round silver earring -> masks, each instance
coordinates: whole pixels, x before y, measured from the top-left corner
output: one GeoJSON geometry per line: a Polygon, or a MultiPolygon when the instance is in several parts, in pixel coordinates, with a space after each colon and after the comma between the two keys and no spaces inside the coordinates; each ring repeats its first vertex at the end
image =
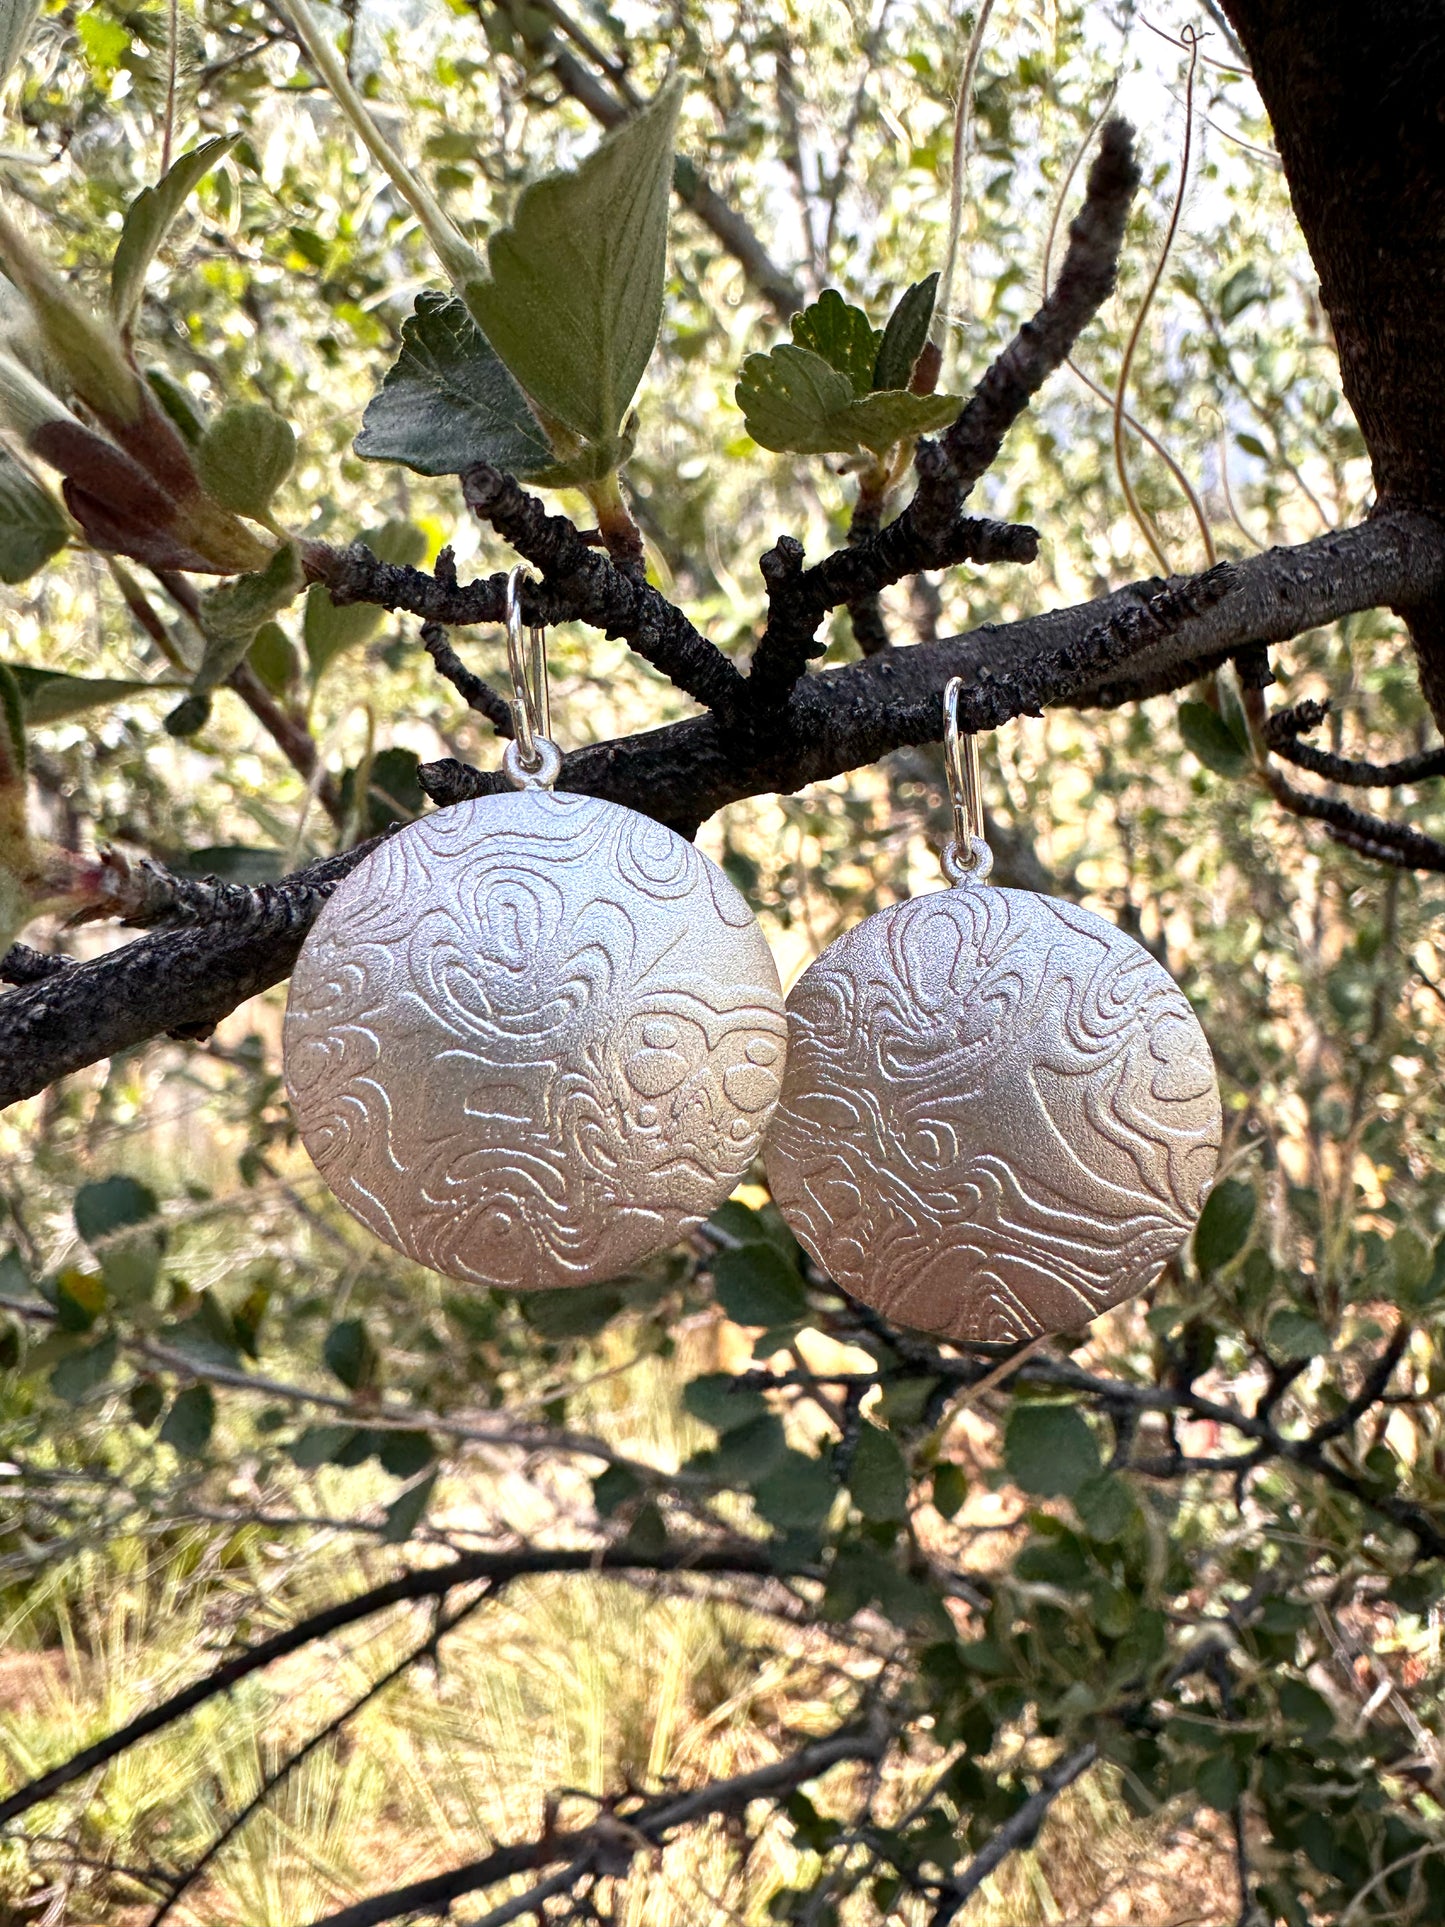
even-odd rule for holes
{"type": "Polygon", "coordinates": [[[524,650],[516,570],[506,604],[515,734],[502,759],[510,789],[444,809],[403,828],[364,859],[333,893],[304,944],[291,984],[284,1034],[284,1072],[303,1142],[334,1193],[366,1227],[407,1256],[456,1279],[513,1289],[581,1284],[618,1275],[694,1228],[729,1194],[757,1154],[785,1067],[786,1023],[774,959],[744,899],[715,865],[667,827],[611,801],[552,790],[563,760],[551,737],[544,632],[534,628],[524,650]]]}
{"type": "Polygon", "coordinates": [[[847,1290],[897,1321],[961,1340],[1012,1341],[1076,1327],[1148,1285],[1189,1233],[1215,1172],[1222,1114],[1209,1045],[1174,979],[1130,935],[1077,905],[990,884],[976,740],[958,730],[958,678],[945,691],[945,750],[955,829],[942,863],[952,887],[881,911],[842,936],[803,975],[787,1000],[790,1055],[764,1156],[776,1204],[809,1253],[847,1290]]]}

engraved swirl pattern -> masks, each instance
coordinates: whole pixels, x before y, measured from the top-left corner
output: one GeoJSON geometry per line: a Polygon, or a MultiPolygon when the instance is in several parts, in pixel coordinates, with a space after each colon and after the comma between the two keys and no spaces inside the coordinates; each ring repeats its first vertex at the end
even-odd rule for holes
{"type": "Polygon", "coordinates": [[[715,866],[676,834],[632,811],[596,799],[531,790],[476,799],[409,826],[369,855],[334,893],[309,935],[293,976],[285,1027],[285,1074],[304,1144],[338,1198],[378,1236],[423,1264],[456,1278],[507,1288],[555,1287],[614,1276],[695,1226],[727,1196],[755,1157],[780,1088],[787,1029],[775,964],[745,901],[715,866]]]}
{"type": "Polygon", "coordinates": [[[805,1247],[848,1290],[901,1323],[961,1339],[1011,1341],[1076,1327],[1149,1284],[1191,1229],[1216,1168],[1222,1114],[1209,1047],[1187,1001],[1167,973],[1132,939],[1089,911],[1030,893],[979,885],[953,888],[881,912],[842,937],[803,975],[788,999],[789,1051],[782,1098],[770,1130],[765,1162],[775,1200],[805,1247]]]}

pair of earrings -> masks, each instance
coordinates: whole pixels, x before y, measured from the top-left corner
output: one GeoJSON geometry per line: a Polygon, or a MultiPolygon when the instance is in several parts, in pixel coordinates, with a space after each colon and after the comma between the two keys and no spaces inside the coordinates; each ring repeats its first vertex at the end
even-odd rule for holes
{"type": "Polygon", "coordinates": [[[841,1285],[898,1320],[960,1339],[1009,1340],[1076,1326],[1147,1285],[1188,1234],[1215,1169],[1222,1117],[1208,1045],[1179,988],[1139,944],[1097,916],[1071,905],[989,885],[975,739],[958,732],[956,678],[945,694],[945,739],[956,832],[943,857],[952,888],[877,913],[833,944],[783,1001],[772,954],[744,899],[715,865],[674,832],[620,805],[553,790],[562,757],[551,739],[542,632],[524,652],[514,570],[507,617],[515,734],[502,759],[512,792],[477,798],[405,827],[364,860],[333,893],[305,942],[292,980],[284,1033],[285,1075],[304,1144],[339,1200],[372,1231],[408,1256],[452,1277],[513,1290],[582,1284],[616,1275],[680,1239],[730,1194],[762,1149],[774,1200],[806,1249],[841,1285]]]}

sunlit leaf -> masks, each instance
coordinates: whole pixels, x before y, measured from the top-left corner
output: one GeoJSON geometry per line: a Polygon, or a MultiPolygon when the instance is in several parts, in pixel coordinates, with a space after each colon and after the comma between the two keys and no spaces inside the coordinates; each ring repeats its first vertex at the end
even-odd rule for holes
{"type": "Polygon", "coordinates": [[[573,170],[553,174],[524,188],[509,224],[488,241],[489,280],[469,285],[465,300],[487,339],[529,396],[545,411],[589,443],[604,447],[614,442],[655,344],[661,322],[673,141],[683,85],[675,80],[573,170]]]}
{"type": "Polygon", "coordinates": [[[235,147],[240,137],[239,133],[211,138],[177,160],[155,186],[142,189],[127,210],[111,268],[111,313],[120,328],[128,331],[139,308],[150,263],[189,196],[212,169],[235,147]]]}

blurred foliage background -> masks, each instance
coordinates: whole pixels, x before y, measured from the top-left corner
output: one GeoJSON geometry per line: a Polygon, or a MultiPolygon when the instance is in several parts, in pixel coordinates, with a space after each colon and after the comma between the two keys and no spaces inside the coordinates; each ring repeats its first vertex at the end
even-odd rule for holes
{"type": "MultiPolygon", "coordinates": [[[[15,1783],[194,1676],[230,1646],[448,1547],[636,1544],[725,1528],[817,1563],[824,1582],[545,1577],[513,1583],[300,1764],[179,1901],[174,1918],[283,1926],[538,1831],[553,1789],[598,1796],[743,1771],[873,1705],[896,1736],[879,1768],[846,1767],[737,1826],[703,1825],[596,1896],[629,1924],[943,1919],[944,1883],[1077,1746],[1100,1756],[960,1913],[968,1923],[1437,1920],[1445,1910],[1439,1559],[1408,1523],[1445,1501],[1437,1394],[1445,1382],[1441,883],[1371,866],[1281,814],[1231,740],[1228,675],[1187,748],[1174,700],[1016,722],[985,747],[987,794],[1002,878],[1083,901],[1137,934],[1181,980],[1213,1042],[1225,1097],[1225,1177],[1196,1240],[1147,1297],[982,1387],[973,1360],[871,1324],[815,1278],[752,1184],[690,1245],[611,1287],[517,1299],[467,1293],[375,1246],[334,1204],[296,1143],[279,1077],[279,992],[243,1007],[204,1046],[159,1043],[70,1078],[0,1120],[0,1775],[15,1783]]],[[[956,572],[884,597],[901,643],[1020,615],[1359,519],[1370,479],[1259,101],[1210,9],[998,0],[979,42],[944,385],[962,391],[1038,303],[1086,136],[1111,99],[1140,126],[1146,170],[1116,296],[1011,440],[981,499],[1043,533],[1037,566],[956,572]],[[1177,205],[1179,228],[1129,367],[1123,488],[1110,417],[1122,362],[1177,205]],[[1204,31],[1187,123],[1185,27],[1204,31]]],[[[263,399],[294,425],[302,449],[279,506],[288,526],[428,563],[449,542],[466,574],[511,560],[464,512],[458,489],[350,452],[417,292],[441,281],[416,225],[264,6],[46,6],[9,87],[1,169],[55,265],[99,290],[126,204],[159,173],[172,33],[179,51],[174,151],[238,130],[242,139],[195,195],[148,278],[143,352],[199,413],[263,399]]],[[[467,235],[482,239],[530,176],[589,147],[597,125],[558,74],[581,69],[614,103],[649,94],[670,64],[688,77],[679,146],[809,294],[834,285],[876,318],[942,259],[961,67],[975,17],[917,4],[353,4],[320,11],[360,88],[467,235]]],[[[309,597],[262,635],[252,666],[311,729],[345,802],[339,827],[230,692],[184,742],[162,726],[193,644],[172,611],[165,646],[136,622],[111,568],[78,549],[3,594],[8,664],[165,689],[53,700],[31,717],[31,809],[55,843],[148,850],[175,867],[259,881],[422,806],[416,760],[499,751],[435,675],[410,622],[309,597]]],[[[818,551],[844,538],[853,484],[828,466],[755,448],[731,396],[740,360],[786,332],[733,257],[675,202],[666,311],[627,476],[655,579],[724,648],[747,647],[764,606],[756,557],[784,530],[818,551]]],[[[0,1840],[0,1919],[140,1920],[281,1761],[427,1632],[421,1607],[305,1651],[57,1797],[0,1840]]],[[[945,813],[938,753],[918,750],[800,795],[734,804],[699,839],[749,896],[789,981],[844,926],[935,881],[945,813]]],[[[1273,655],[1287,700],[1329,695],[1334,746],[1384,757],[1424,745],[1427,719],[1400,627],[1376,613],[1298,639],[1273,655]]],[[[570,629],[551,638],[558,735],[571,746],[672,720],[687,700],[618,643],[570,629]]],[[[483,672],[500,669],[503,639],[481,631],[458,644],[483,672]]],[[[56,938],[79,955],[119,938],[90,929],[56,938]]],[[[856,650],[840,614],[828,660],[856,650]]],[[[1445,831],[1423,789],[1412,819],[1445,831]]]]}

